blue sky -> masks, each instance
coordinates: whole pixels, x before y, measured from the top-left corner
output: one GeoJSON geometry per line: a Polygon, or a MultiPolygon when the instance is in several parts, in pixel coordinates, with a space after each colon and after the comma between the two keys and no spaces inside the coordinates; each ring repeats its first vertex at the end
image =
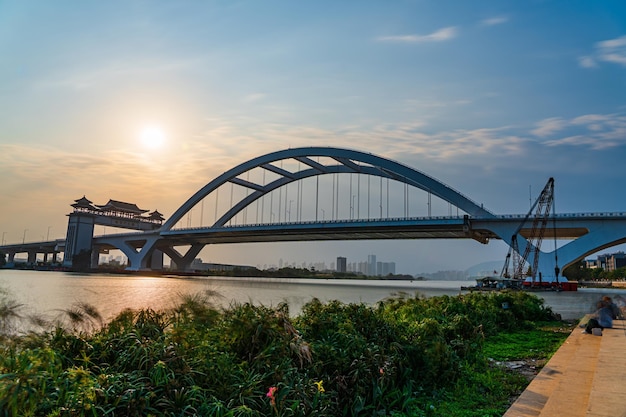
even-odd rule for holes
{"type": "MultiPolygon", "coordinates": [[[[200,187],[222,172],[253,157],[289,147],[318,145],[349,147],[394,159],[434,176],[497,213],[524,213],[529,205],[529,190],[536,195],[551,175],[556,179],[556,208],[559,212],[626,211],[626,198],[622,192],[626,157],[626,4],[622,1],[320,1],[92,2],[0,1],[0,177],[2,181],[0,228],[8,242],[27,240],[37,240],[51,231],[51,237],[64,237],[69,204],[84,195],[99,205],[112,198],[169,215],[200,187]],[[138,139],[146,126],[158,126],[166,140],[162,146],[150,149],[138,139]]],[[[296,261],[330,261],[340,252],[353,261],[364,260],[369,252],[397,263],[399,272],[413,273],[465,268],[484,260],[503,259],[507,249],[496,243],[486,247],[474,242],[414,241],[294,245],[247,248],[232,246],[213,248],[202,259],[220,262],[277,263],[279,257],[296,261]]]]}

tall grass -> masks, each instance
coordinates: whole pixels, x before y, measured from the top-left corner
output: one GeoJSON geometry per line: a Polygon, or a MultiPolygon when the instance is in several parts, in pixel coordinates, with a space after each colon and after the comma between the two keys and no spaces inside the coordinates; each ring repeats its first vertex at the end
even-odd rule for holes
{"type": "MultiPolygon", "coordinates": [[[[472,294],[455,297],[395,297],[373,306],[311,300],[297,318],[290,318],[287,304],[269,307],[246,303],[218,309],[212,302],[215,294],[184,295],[177,307],[167,311],[125,310],[106,324],[91,306],[79,304],[63,312],[65,317],[50,324],[51,328],[38,333],[3,339],[0,345],[0,416],[193,416],[421,416],[450,415],[450,396],[462,386],[464,391],[502,388],[498,398],[506,400],[510,394],[500,379],[510,378],[492,369],[482,352],[483,340],[503,330],[527,329],[535,320],[547,321],[555,318],[539,299],[525,293],[495,294],[472,294]],[[512,307],[504,310],[501,305],[505,300],[512,307]],[[472,377],[474,387],[462,383],[472,377]],[[482,379],[473,374],[480,370],[482,379]]],[[[482,415],[501,415],[504,406],[490,396],[478,397],[471,411],[482,410],[482,415]]]]}

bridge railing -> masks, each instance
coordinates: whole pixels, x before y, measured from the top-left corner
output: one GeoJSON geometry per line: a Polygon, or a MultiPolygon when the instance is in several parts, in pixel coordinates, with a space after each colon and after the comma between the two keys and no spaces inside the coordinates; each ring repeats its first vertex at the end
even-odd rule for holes
{"type": "MultiPolygon", "coordinates": [[[[626,212],[588,212],[586,213],[558,213],[554,216],[550,215],[550,217],[561,218],[587,218],[600,217],[615,218],[626,217],[626,212]]],[[[503,215],[497,215],[496,218],[518,219],[522,219],[527,216],[524,214],[505,214],[503,215]]]]}
{"type": "MultiPolygon", "coordinates": [[[[331,224],[354,223],[380,223],[385,222],[416,221],[439,220],[463,220],[465,216],[425,216],[423,217],[414,217],[406,218],[402,217],[386,218],[358,219],[321,220],[286,222],[258,223],[254,223],[234,225],[225,225],[218,228],[221,229],[242,228],[249,227],[274,226],[295,225],[320,224],[331,224]]],[[[190,227],[171,229],[172,231],[191,230],[198,230],[211,229],[212,227],[209,226],[205,227],[190,227]]]]}

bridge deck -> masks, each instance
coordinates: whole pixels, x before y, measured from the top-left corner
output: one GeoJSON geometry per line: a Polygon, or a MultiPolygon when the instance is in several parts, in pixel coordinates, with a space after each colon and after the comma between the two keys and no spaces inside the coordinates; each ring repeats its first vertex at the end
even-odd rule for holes
{"type": "Polygon", "coordinates": [[[573,417],[583,416],[596,417],[626,417],[626,390],[623,386],[626,376],[626,320],[615,320],[613,329],[604,329],[602,337],[582,333],[580,328],[575,328],[560,348],[506,413],[503,417],[529,417],[533,416],[548,417],[566,416],[573,417]]]}

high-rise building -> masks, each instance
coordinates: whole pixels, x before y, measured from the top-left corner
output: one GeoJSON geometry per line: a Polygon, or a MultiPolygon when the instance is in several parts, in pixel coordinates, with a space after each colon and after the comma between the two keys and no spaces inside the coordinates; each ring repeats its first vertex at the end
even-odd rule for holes
{"type": "Polygon", "coordinates": [[[376,255],[368,255],[367,262],[368,267],[367,270],[367,275],[370,276],[376,276],[377,274],[377,268],[376,255]]]}
{"type": "Polygon", "coordinates": [[[337,272],[343,273],[347,272],[347,258],[345,257],[337,257],[336,266],[337,266],[336,269],[337,272]]]}

